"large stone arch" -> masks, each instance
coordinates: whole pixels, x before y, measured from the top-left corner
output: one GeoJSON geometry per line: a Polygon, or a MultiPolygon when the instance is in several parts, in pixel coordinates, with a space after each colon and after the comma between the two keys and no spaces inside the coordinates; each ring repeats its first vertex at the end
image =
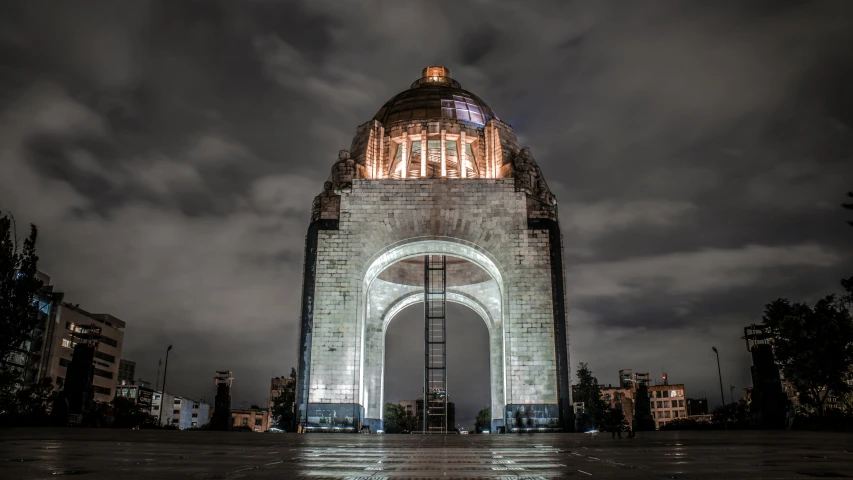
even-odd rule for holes
{"type": "Polygon", "coordinates": [[[567,430],[570,414],[563,280],[559,230],[556,222],[528,218],[528,199],[513,182],[502,179],[479,179],[462,182],[442,179],[421,179],[408,181],[355,179],[339,196],[339,219],[319,219],[312,222],[307,236],[301,319],[298,390],[298,416],[303,424],[355,428],[363,424],[380,424],[382,361],[364,357],[381,350],[383,310],[396,299],[422,289],[423,281],[411,281],[386,291],[381,302],[371,305],[377,283],[386,278],[382,273],[390,264],[417,264],[417,258],[430,254],[459,258],[485,272],[483,280],[459,288],[496,313],[492,317],[501,321],[504,412],[494,409],[493,420],[512,426],[517,411],[547,411],[547,427],[567,430]],[[491,287],[493,295],[481,290],[491,287]]]}
{"type": "Polygon", "coordinates": [[[505,337],[503,327],[504,298],[503,277],[500,267],[488,252],[455,239],[443,238],[420,239],[395,244],[377,254],[364,271],[364,306],[361,320],[362,334],[360,398],[364,401],[366,421],[377,427],[381,425],[384,390],[384,369],[385,335],[387,326],[397,313],[407,306],[423,301],[423,286],[402,285],[378,279],[379,274],[396,263],[409,258],[442,254],[471,262],[488,274],[489,280],[470,284],[450,286],[447,290],[447,301],[460,304],[472,309],[483,319],[489,332],[490,396],[494,420],[500,420],[506,404],[505,383],[505,337]]]}

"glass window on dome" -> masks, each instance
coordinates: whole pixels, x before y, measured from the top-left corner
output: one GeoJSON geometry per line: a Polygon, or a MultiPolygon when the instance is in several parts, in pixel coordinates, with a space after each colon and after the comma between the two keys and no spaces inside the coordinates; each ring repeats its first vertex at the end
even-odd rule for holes
{"type": "Polygon", "coordinates": [[[433,162],[440,163],[441,157],[441,144],[440,140],[428,140],[427,146],[428,150],[427,153],[428,161],[433,162]]]}
{"type": "Polygon", "coordinates": [[[457,155],[457,142],[455,141],[446,141],[446,156],[455,158],[457,155]]]}
{"type": "Polygon", "coordinates": [[[411,144],[411,152],[409,156],[410,159],[420,160],[421,150],[421,141],[413,141],[411,144]]]}

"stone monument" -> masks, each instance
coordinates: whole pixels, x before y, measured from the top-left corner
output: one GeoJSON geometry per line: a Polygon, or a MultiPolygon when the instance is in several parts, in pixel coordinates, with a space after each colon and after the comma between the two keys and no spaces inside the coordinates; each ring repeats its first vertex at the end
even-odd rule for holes
{"type": "Polygon", "coordinates": [[[446,257],[446,301],[465,305],[477,313],[487,325],[490,341],[490,388],[493,431],[511,431],[522,410],[526,427],[542,431],[570,431],[572,427],[562,243],[557,214],[557,203],[529,149],[519,147],[511,126],[500,120],[484,101],[461,87],[444,66],[425,67],[420,78],[381,107],[373,119],[358,127],[349,150],[341,150],[321,193],[314,200],[305,251],[297,399],[297,422],[321,429],[382,428],[385,330],[398,312],[410,305],[424,301],[424,257],[431,255],[446,257]]]}

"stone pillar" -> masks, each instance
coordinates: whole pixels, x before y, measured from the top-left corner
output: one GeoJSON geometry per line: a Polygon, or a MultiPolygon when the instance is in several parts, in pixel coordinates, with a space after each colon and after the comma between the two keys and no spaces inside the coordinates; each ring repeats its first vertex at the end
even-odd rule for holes
{"type": "Polygon", "coordinates": [[[467,167],[466,169],[467,160],[466,137],[463,129],[460,134],[459,141],[457,145],[458,152],[458,156],[460,168],[460,178],[467,178],[467,167]]]}
{"type": "Polygon", "coordinates": [[[407,178],[408,162],[408,158],[409,154],[408,149],[408,136],[407,132],[403,132],[402,144],[401,145],[402,150],[401,161],[402,170],[401,174],[401,178],[407,178]]]}
{"type": "Polygon", "coordinates": [[[441,144],[440,149],[441,171],[441,177],[444,178],[447,176],[446,157],[446,132],[443,128],[440,133],[440,140],[441,144]]]}
{"type": "Polygon", "coordinates": [[[420,177],[425,179],[426,175],[427,149],[428,145],[427,140],[427,134],[426,130],[421,130],[421,154],[420,177]]]}

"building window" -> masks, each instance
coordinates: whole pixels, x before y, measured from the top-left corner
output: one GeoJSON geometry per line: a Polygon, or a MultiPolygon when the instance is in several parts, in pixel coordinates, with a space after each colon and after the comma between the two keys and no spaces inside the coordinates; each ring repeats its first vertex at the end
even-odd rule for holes
{"type": "Polygon", "coordinates": [[[684,407],[684,400],[678,400],[678,406],[680,407],[684,407]]]}
{"type": "Polygon", "coordinates": [[[38,304],[38,310],[45,314],[50,314],[50,303],[44,301],[44,300],[39,299],[37,300],[38,304]]]}
{"type": "Polygon", "coordinates": [[[248,418],[244,417],[242,420],[242,424],[243,426],[247,426],[248,424],[248,418]]]}
{"type": "Polygon", "coordinates": [[[663,408],[669,408],[670,406],[670,402],[668,401],[663,401],[663,408]]]}
{"type": "Polygon", "coordinates": [[[178,409],[174,410],[173,411],[173,415],[178,415],[180,414],[180,410],[178,409]]]}
{"type": "Polygon", "coordinates": [[[674,418],[678,418],[679,416],[679,411],[675,410],[677,411],[673,411],[673,416],[674,418]]]}
{"type": "Polygon", "coordinates": [[[156,411],[159,410],[160,407],[158,405],[154,405],[153,407],[152,405],[152,410],[156,411]]]}
{"type": "Polygon", "coordinates": [[[192,422],[191,425],[193,428],[197,427],[198,423],[197,425],[197,422],[192,422]]]}
{"type": "Polygon", "coordinates": [[[193,403],[193,409],[197,409],[199,408],[199,404],[195,403],[194,405],[193,403]]]}
{"type": "Polygon", "coordinates": [[[656,418],[655,415],[656,412],[651,412],[651,415],[653,419],[656,418]]]}
{"type": "Polygon", "coordinates": [[[97,386],[93,386],[94,392],[94,393],[109,396],[111,395],[112,391],[110,388],[101,387],[96,385],[97,386]]]}
{"type": "Polygon", "coordinates": [[[665,422],[658,422],[658,427],[660,427],[658,428],[663,427],[664,423],[665,422]]]}
{"type": "Polygon", "coordinates": [[[196,418],[198,417],[198,413],[192,413],[192,418],[196,418]]]}
{"type": "Polygon", "coordinates": [[[181,403],[181,399],[175,399],[174,402],[175,405],[180,405],[181,403]]]}
{"type": "Polygon", "coordinates": [[[114,363],[115,363],[115,356],[111,355],[97,351],[94,354],[95,358],[109,362],[114,363]]]}
{"type": "Polygon", "coordinates": [[[670,418],[670,411],[665,411],[664,414],[665,418],[670,418]]]}
{"type": "Polygon", "coordinates": [[[661,398],[662,394],[661,396],[661,391],[656,391],[655,394],[656,398],[661,398]]]}
{"type": "Polygon", "coordinates": [[[63,339],[62,342],[62,347],[71,349],[75,345],[68,339],[63,339]]]}
{"type": "Polygon", "coordinates": [[[255,421],[255,426],[262,426],[262,419],[260,418],[256,418],[255,421]]]}
{"type": "Polygon", "coordinates": [[[670,392],[668,391],[663,391],[663,396],[664,398],[668,398],[670,396],[670,392]]]}
{"type": "Polygon", "coordinates": [[[95,368],[94,370],[94,374],[101,377],[109,379],[113,379],[113,374],[112,372],[101,369],[95,368]]]}
{"type": "Polygon", "coordinates": [[[662,406],[662,401],[657,401],[656,403],[656,407],[658,408],[662,408],[663,404],[662,406]]]}
{"type": "Polygon", "coordinates": [[[64,358],[60,358],[59,361],[59,366],[62,367],[68,367],[69,363],[70,365],[70,360],[64,358]]]}

